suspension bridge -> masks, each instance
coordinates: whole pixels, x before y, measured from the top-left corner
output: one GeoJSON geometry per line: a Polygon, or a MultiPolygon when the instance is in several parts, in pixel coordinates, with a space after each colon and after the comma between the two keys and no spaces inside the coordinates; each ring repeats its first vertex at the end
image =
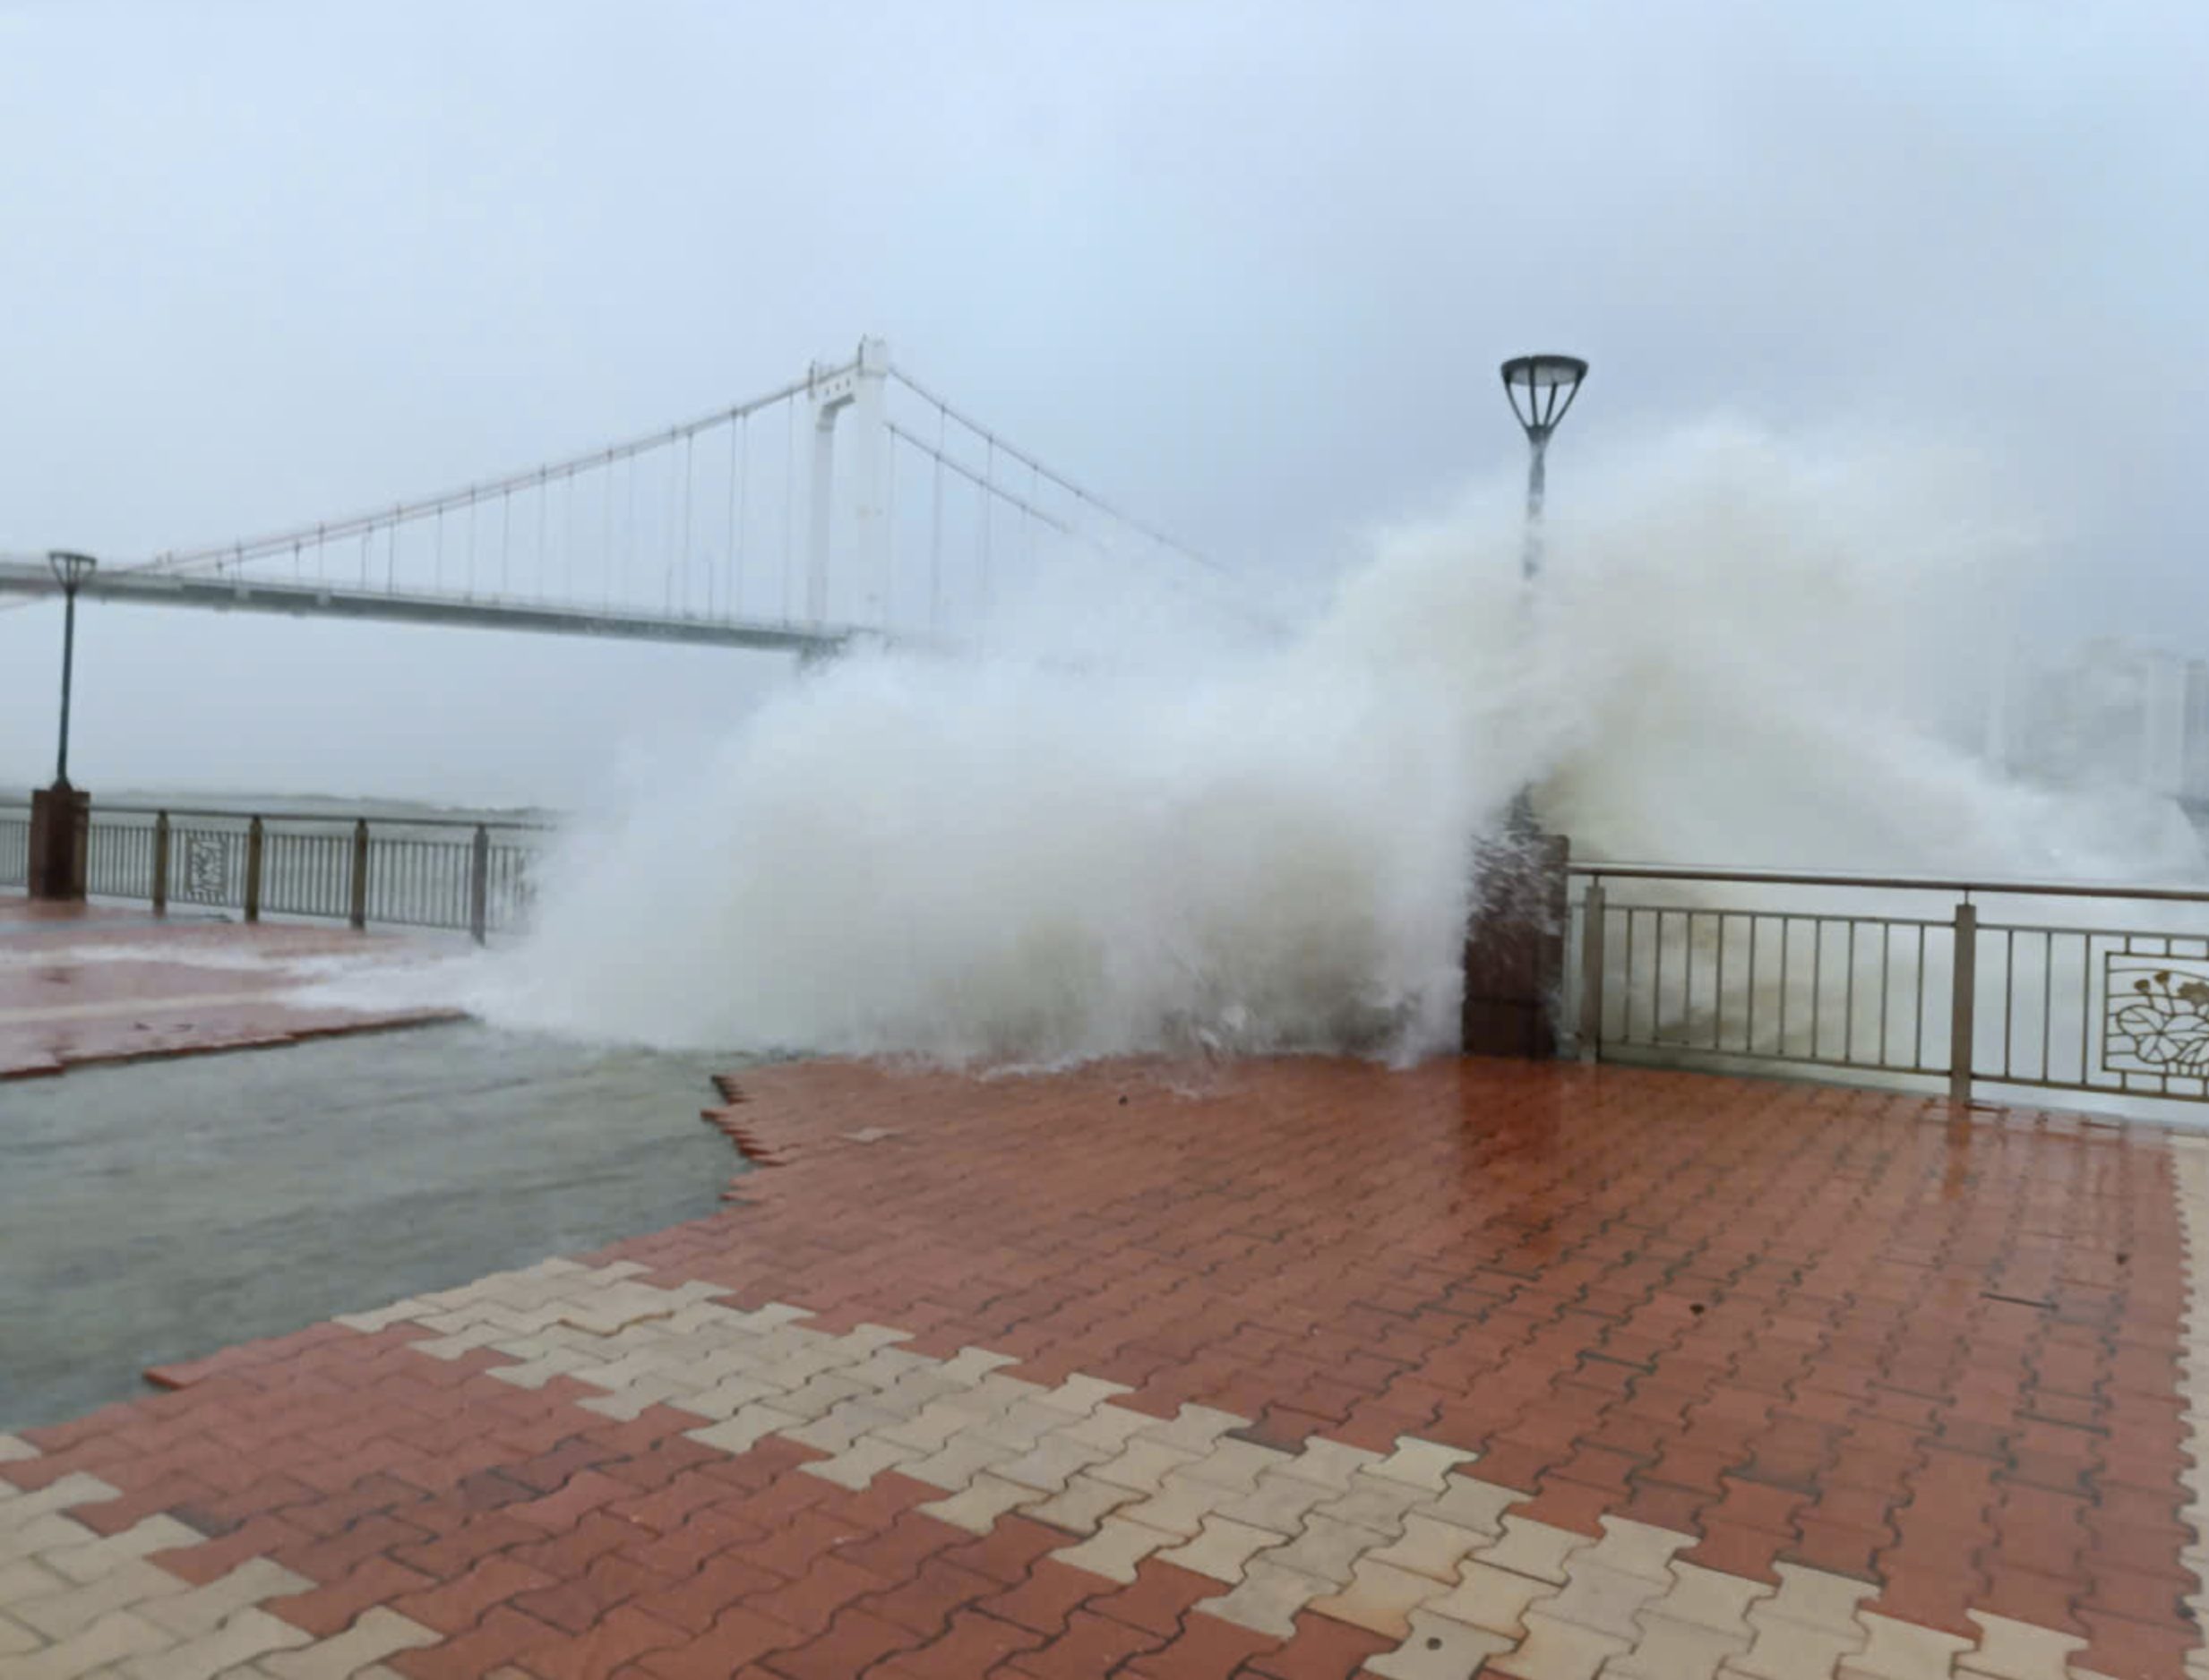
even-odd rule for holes
{"type": "MultiPolygon", "coordinates": [[[[842,364],[813,364],[799,380],[699,418],[523,470],[338,518],[124,562],[105,561],[79,586],[84,598],[114,602],[721,645],[821,656],[861,642],[953,646],[968,642],[1006,591],[1029,586],[1054,554],[1086,549],[1184,587],[1219,567],[1015,446],[894,365],[884,341],[868,339],[842,364]]],[[[43,556],[0,557],[0,594],[49,595],[61,587],[43,556]]]]}

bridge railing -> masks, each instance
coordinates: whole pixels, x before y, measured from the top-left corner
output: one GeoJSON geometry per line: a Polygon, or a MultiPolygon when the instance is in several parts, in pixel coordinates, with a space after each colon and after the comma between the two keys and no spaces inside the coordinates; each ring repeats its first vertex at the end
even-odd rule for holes
{"type": "MultiPolygon", "coordinates": [[[[146,901],[159,913],[173,906],[236,910],[250,922],[266,915],[345,921],[357,930],[377,924],[467,931],[477,941],[520,928],[531,906],[533,870],[550,836],[546,826],[511,821],[245,811],[176,807],[94,806],[88,844],[86,888],[93,897],[146,901]]],[[[27,878],[28,816],[0,812],[0,887],[23,884],[27,878]]]]}
{"type": "Polygon", "coordinates": [[[1669,1062],[1745,1071],[1759,1066],[1792,1074],[1845,1069],[1969,1101],[1977,1088],[2070,1090],[2124,1097],[2209,1101],[2209,889],[1592,865],[1576,866],[1562,1016],[1583,1059],[1669,1062]]]}

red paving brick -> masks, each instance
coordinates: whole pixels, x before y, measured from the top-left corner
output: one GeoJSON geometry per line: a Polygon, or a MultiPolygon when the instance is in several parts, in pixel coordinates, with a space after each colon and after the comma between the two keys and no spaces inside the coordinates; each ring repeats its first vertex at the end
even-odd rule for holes
{"type": "Polygon", "coordinates": [[[0,893],[0,952],[25,960],[0,964],[0,1079],[59,1072],[83,1064],[279,1044],[315,1037],[454,1017],[448,1010],[335,1008],[288,1001],[283,994],[300,983],[286,973],[287,961],[338,956],[372,960],[429,949],[418,937],[357,934],[327,925],[240,924],[182,911],[157,920],[147,908],[43,903],[0,893]]]}
{"type": "MultiPolygon", "coordinates": [[[[1096,1067],[1076,1075],[985,1080],[817,1063],[747,1073],[710,1119],[786,1164],[745,1176],[727,1213],[587,1256],[648,1296],[703,1282],[730,1308],[805,1307],[809,1333],[898,1328],[897,1357],[943,1361],[971,1347],[1019,1354],[1005,1376],[1050,1385],[1075,1374],[1127,1386],[1113,1406],[1169,1420],[1191,1405],[1235,1414],[1239,1453],[1295,1453],[1315,1436],[1388,1453],[1404,1436],[1478,1454],[1462,1471],[1524,1498],[1497,1507],[1594,1545],[1621,1516],[1681,1536],[1675,1561],[1778,1588],[1799,1565],[1862,1583],[1864,1612],[1978,1639],[1988,1614],[2067,1636],[2083,1669],[2174,1680],[2195,1648],[2184,1374],[2189,1292],[2176,1150],[2166,1133],[1858,1092],[1618,1069],[1449,1062],[1405,1073],[1316,1059],[1224,1068],[1096,1067]]],[[[662,1404],[627,1422],[583,1409],[606,1390],[563,1374],[532,1390],[494,1375],[520,1356],[478,1349],[448,1363],[420,1350],[430,1327],[403,1322],[371,1333],[328,1325],[165,1374],[179,1391],[27,1436],[45,1456],[0,1464],[0,1479],[29,1490],[92,1474],[120,1493],[68,1513],[97,1533],[171,1511],[211,1539],[157,1560],[193,1581],[269,1556],[311,1584],[263,1607],[322,1638],[382,1605],[443,1637],[388,1660],[417,1679],[511,1666],[536,1677],[758,1673],[777,1676],[1352,1676],[1400,1641],[1303,1608],[1286,1639],[1208,1613],[1231,1585],[1152,1556],[1127,1584],[1060,1560],[1080,1535],[1015,1513],[975,1534],[930,1513],[945,1491],[893,1470],[853,1492],[809,1471],[829,1454],[773,1434],[739,1454],[683,1437],[709,1420],[662,1404]]]]}

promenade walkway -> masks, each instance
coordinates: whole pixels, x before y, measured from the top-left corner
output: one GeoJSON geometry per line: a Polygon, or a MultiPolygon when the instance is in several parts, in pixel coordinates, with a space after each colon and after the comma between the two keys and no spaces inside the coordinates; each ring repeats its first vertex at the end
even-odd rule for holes
{"type": "Polygon", "coordinates": [[[2196,1279],[2209,1157],[2162,1131],[1803,1085],[1604,1068],[1447,1062],[1405,1073],[1319,1060],[1217,1069],[1122,1067],[987,1082],[821,1062],[751,1071],[716,1119],[756,1161],[719,1215],[155,1373],[170,1392],[0,1442],[0,1676],[587,1676],[897,1680],[1501,1676],[2180,1680],[2209,1670],[2199,1657],[2196,1279]]]}
{"type": "Polygon", "coordinates": [[[398,955],[422,942],[331,928],[267,922],[249,925],[177,911],[159,918],[145,909],[35,902],[18,895],[0,894],[0,1080],[94,1062],[288,1042],[301,1038],[442,1018],[450,1012],[305,1007],[282,996],[297,986],[299,964],[322,959],[370,960],[382,952],[398,955]]]}

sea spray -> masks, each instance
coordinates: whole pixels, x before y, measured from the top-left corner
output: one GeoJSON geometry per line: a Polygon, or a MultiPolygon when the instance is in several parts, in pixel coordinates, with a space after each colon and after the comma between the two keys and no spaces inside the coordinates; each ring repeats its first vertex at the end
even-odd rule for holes
{"type": "Polygon", "coordinates": [[[981,652],[861,652],[807,675],[700,754],[642,763],[637,793],[575,827],[545,880],[533,931],[519,947],[443,975],[468,1006],[503,1024],[665,1045],[915,1054],[958,1065],[1050,1065],[1115,1053],[1348,1049],[1405,1060],[1454,1046],[1473,848],[1524,784],[1578,858],[2092,879],[2199,879],[2200,846],[2176,811],[2039,793],[2003,783],[1946,729],[1969,699],[1972,640],[2033,559],[2032,534],[1990,517],[2013,503],[1972,460],[1921,447],[1794,446],[1741,424],[1707,424],[1608,462],[1555,463],[1544,573],[1531,595],[1519,585],[1517,485],[1483,484],[1447,516],[1381,532],[1321,610],[1268,642],[1250,634],[1264,598],[1218,604],[1072,555],[992,624],[981,652]]]}

